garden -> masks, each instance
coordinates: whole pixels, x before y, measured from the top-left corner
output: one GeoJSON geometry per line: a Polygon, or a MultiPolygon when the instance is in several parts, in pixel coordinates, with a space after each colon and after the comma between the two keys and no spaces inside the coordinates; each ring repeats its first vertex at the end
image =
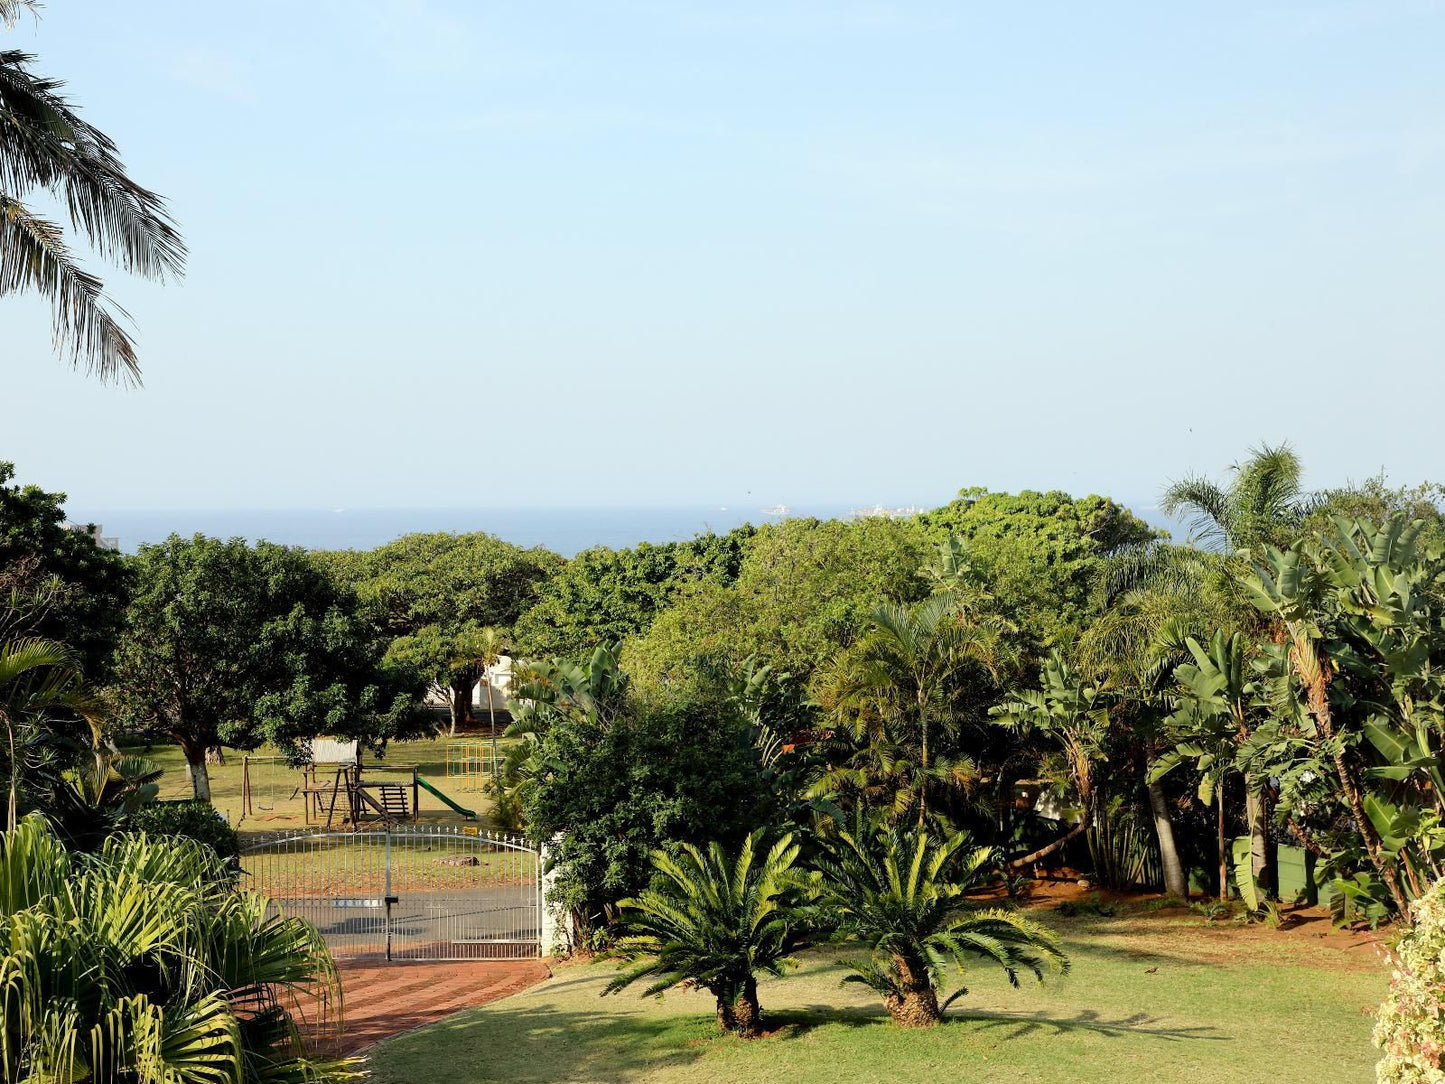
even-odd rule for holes
{"type": "Polygon", "coordinates": [[[38,1011],[10,1022],[10,1071],[174,1080],[344,1078],[365,1068],[381,1080],[909,1079],[951,1066],[987,1067],[988,1079],[1103,1079],[1123,1071],[1162,1080],[1247,1071],[1285,1080],[1430,1079],[1444,841],[1439,822],[1445,527],[1433,487],[1309,492],[1289,449],[1262,448],[1218,482],[1188,479],[1169,498],[1198,518],[1193,540],[1177,545],[1105,498],[964,491],[956,502],[903,520],[793,521],[675,544],[557,557],[482,535],[409,536],[373,551],[326,553],[194,536],[118,555],[63,527],[60,495],[0,484],[4,644],[0,665],[9,914],[12,968],[38,1011]],[[482,960],[550,953],[554,976],[532,989],[382,1042],[360,1060],[326,1053],[324,1029],[344,1020],[343,954],[482,960]],[[302,802],[312,748],[358,750],[349,778],[436,779],[418,806],[347,805],[328,834],[302,802]],[[57,921],[90,931],[94,970],[68,972],[41,932],[57,921]],[[309,850],[248,853],[245,847],[305,828],[309,850]],[[501,706],[474,691],[505,658],[511,682],[501,706]],[[507,913],[505,954],[477,916],[507,913]],[[538,879],[545,868],[548,933],[538,932],[538,879]],[[144,921],[100,935],[132,908],[144,921]]]}

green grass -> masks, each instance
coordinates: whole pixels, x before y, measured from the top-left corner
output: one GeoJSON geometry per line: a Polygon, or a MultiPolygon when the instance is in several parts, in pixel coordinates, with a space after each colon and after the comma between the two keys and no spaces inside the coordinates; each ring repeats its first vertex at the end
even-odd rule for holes
{"type": "MultiPolygon", "coordinates": [[[[300,773],[280,763],[255,762],[252,766],[253,808],[251,815],[242,815],[242,753],[227,749],[225,764],[209,767],[213,806],[244,834],[303,826],[305,822],[301,796],[294,794],[300,783],[300,773]]],[[[384,781],[394,779],[410,787],[410,773],[381,772],[382,764],[417,765],[419,774],[460,805],[485,815],[492,803],[481,791],[478,778],[447,777],[446,738],[391,743],[383,762],[366,757],[367,778],[384,781]]],[[[178,745],[155,745],[148,749],[136,746],[124,750],[153,760],[164,769],[160,797],[164,799],[189,798],[192,793],[183,753],[178,745]]],[[[428,823],[463,824],[465,820],[423,789],[420,796],[421,819],[428,823]]],[[[333,772],[320,771],[317,780],[330,784],[333,772]]],[[[273,755],[275,750],[265,747],[255,750],[257,756],[273,755]]]]}
{"type": "Polygon", "coordinates": [[[1274,1084],[1322,1084],[1373,1079],[1369,1015],[1384,993],[1386,978],[1370,946],[1318,935],[1328,924],[1316,922],[1289,932],[1202,926],[1197,918],[1133,911],[1114,918],[1042,916],[1060,930],[1073,956],[1073,974],[1067,979],[1012,990],[999,973],[978,969],[942,1027],[910,1032],[894,1027],[870,993],[857,986],[839,988],[835,953],[812,953],[795,975],[763,983],[761,995],[771,1036],[749,1044],[717,1033],[705,994],[675,992],[659,1002],[632,994],[598,997],[613,969],[605,964],[562,968],[547,984],[384,1043],[373,1050],[373,1084],[459,1084],[475,1082],[710,1082],[816,1084],[954,1081],[1189,1084],[1229,1080],[1267,1080],[1274,1084]]]}

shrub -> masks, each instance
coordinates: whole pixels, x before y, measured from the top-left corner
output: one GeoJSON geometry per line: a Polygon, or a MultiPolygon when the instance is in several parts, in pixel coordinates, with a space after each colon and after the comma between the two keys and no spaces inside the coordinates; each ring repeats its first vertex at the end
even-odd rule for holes
{"type": "Polygon", "coordinates": [[[229,886],[221,860],[197,842],[118,833],[95,854],[68,852],[41,815],[32,814],[0,837],[0,965],[6,978],[6,1011],[0,1021],[0,1077],[7,1081],[91,1081],[180,1084],[303,1081],[325,1084],[356,1077],[354,1064],[311,1057],[302,1040],[296,1000],[313,992],[339,997],[338,976],[320,934],[301,919],[275,916],[265,898],[229,886]]]}
{"type": "Polygon", "coordinates": [[[140,808],[128,815],[123,822],[121,831],[158,836],[180,837],[196,841],[208,847],[229,864],[233,864],[238,860],[240,851],[237,833],[208,803],[191,800],[154,803],[140,808]]]}
{"type": "Polygon", "coordinates": [[[1445,880],[1441,880],[1414,904],[1415,926],[1403,936],[1391,957],[1393,965],[1391,988],[1378,1013],[1373,1039],[1384,1055],[1376,1067],[1379,1084],[1445,1084],[1445,880]]]}

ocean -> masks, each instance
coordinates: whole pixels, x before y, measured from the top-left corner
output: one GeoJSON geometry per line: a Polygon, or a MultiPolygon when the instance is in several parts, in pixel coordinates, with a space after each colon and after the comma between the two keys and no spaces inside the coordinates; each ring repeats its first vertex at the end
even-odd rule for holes
{"type": "MultiPolygon", "coordinates": [[[[776,510],[757,507],[693,507],[659,508],[497,508],[306,510],[114,510],[68,507],[73,521],[100,524],[103,536],[117,540],[121,550],[132,554],[140,545],[161,541],[173,533],[185,536],[200,533],[216,537],[262,540],[314,549],[371,549],[411,532],[488,532],[520,546],[544,546],[567,557],[595,545],[622,549],[642,542],[661,543],[686,540],[704,532],[725,532],[744,523],[762,524],[783,518],[776,510]]],[[[837,504],[789,507],[787,515],[848,519],[856,506],[837,504]]],[[[1177,540],[1186,534],[1144,502],[1134,505],[1135,513],[1155,525],[1173,530],[1177,540]]]]}

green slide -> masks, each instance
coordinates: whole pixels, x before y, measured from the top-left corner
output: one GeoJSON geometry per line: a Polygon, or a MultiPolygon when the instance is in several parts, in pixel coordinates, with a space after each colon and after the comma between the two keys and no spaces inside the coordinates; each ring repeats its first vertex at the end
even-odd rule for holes
{"type": "Polygon", "coordinates": [[[473,810],[460,806],[441,791],[432,785],[424,778],[418,775],[416,779],[419,786],[443,802],[446,806],[470,820],[477,820],[477,814],[473,810]]]}

